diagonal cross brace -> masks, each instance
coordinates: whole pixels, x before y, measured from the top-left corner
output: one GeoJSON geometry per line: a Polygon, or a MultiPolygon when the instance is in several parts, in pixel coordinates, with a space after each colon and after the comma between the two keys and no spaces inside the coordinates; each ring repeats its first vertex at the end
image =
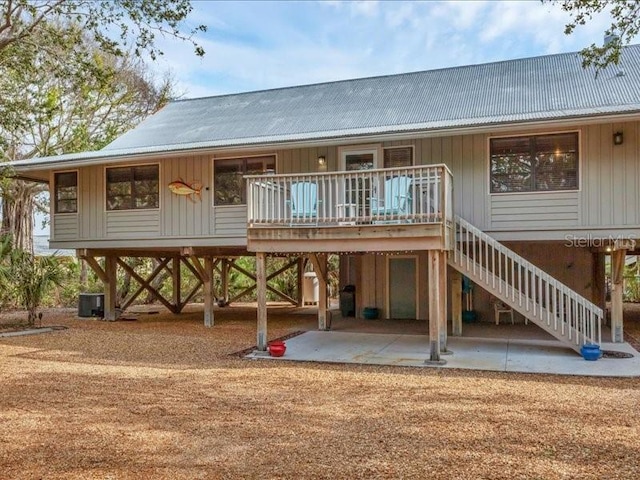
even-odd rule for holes
{"type": "MultiPolygon", "coordinates": [[[[290,303],[297,305],[297,300],[294,299],[282,292],[269,285],[268,286],[268,281],[274,278],[292,267],[297,265],[297,259],[294,259],[276,271],[270,274],[266,279],[267,285],[267,289],[271,292],[290,303]]],[[[253,281],[253,285],[248,287],[229,300],[229,304],[244,296],[257,288],[256,280],[257,280],[255,275],[235,263],[235,259],[234,260],[229,261],[229,267],[235,269],[253,281]]]]}
{"type": "Polygon", "coordinates": [[[154,288],[150,284],[161,271],[164,270],[171,258],[162,259],[159,265],[157,266],[146,280],[142,277],[130,266],[119,257],[117,259],[117,263],[139,283],[139,288],[122,304],[122,310],[124,310],[145,290],[147,290],[167,308],[176,314],[178,310],[177,307],[168,301],[154,288]]]}

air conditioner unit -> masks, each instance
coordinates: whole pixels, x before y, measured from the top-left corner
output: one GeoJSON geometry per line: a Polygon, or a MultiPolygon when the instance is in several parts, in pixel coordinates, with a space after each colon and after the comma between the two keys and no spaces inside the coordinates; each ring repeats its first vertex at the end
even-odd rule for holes
{"type": "Polygon", "coordinates": [[[78,314],[79,317],[104,317],[104,294],[92,293],[82,293],[79,295],[78,314]]]}

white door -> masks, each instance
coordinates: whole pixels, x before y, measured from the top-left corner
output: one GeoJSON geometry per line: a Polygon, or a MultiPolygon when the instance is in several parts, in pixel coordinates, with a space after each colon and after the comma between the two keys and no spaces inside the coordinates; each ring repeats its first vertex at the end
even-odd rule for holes
{"type": "Polygon", "coordinates": [[[417,257],[388,257],[388,274],[389,318],[398,319],[413,319],[417,318],[417,257]]]}

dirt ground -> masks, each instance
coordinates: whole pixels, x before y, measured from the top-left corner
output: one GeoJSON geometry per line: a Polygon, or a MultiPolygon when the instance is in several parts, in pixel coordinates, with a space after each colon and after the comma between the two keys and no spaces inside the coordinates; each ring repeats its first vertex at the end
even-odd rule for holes
{"type": "MultiPolygon", "coordinates": [[[[0,479],[42,479],[73,478],[99,479],[362,478],[501,479],[640,479],[640,417],[640,379],[612,379],[348,365],[253,361],[231,354],[255,345],[255,310],[239,307],[216,310],[216,325],[209,330],[202,326],[202,312],[191,311],[176,317],[162,313],[139,315],[136,321],[106,322],[76,319],[73,310],[46,312],[43,323],[68,327],[51,333],[0,339],[0,479]]],[[[276,338],[315,326],[314,316],[289,313],[286,307],[269,311],[269,338],[276,338]]],[[[640,307],[629,306],[625,327],[630,335],[640,340],[640,307]]]]}

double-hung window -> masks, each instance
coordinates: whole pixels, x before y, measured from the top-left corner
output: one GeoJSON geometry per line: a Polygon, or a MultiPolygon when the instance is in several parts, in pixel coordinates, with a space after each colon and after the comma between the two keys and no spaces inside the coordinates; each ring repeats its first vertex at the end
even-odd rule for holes
{"type": "Polygon", "coordinates": [[[242,205],[246,204],[246,184],[243,178],[244,175],[252,175],[263,174],[269,172],[275,172],[276,164],[276,160],[274,155],[269,155],[265,156],[260,156],[243,158],[223,159],[214,160],[214,201],[216,206],[233,205],[242,205]]]}
{"type": "Polygon", "coordinates": [[[138,166],[106,168],[106,204],[107,210],[124,210],[147,209],[159,208],[159,166],[157,165],[144,165],[138,166]]]}
{"type": "Polygon", "coordinates": [[[55,213],[77,213],[78,209],[78,176],[76,171],[71,172],[63,172],[55,173],[54,178],[54,190],[55,188],[54,209],[55,213]]]}
{"type": "Polygon", "coordinates": [[[516,137],[494,138],[490,139],[490,193],[528,192],[578,190],[579,186],[578,174],[579,170],[579,141],[577,132],[567,133],[516,137]]]}

